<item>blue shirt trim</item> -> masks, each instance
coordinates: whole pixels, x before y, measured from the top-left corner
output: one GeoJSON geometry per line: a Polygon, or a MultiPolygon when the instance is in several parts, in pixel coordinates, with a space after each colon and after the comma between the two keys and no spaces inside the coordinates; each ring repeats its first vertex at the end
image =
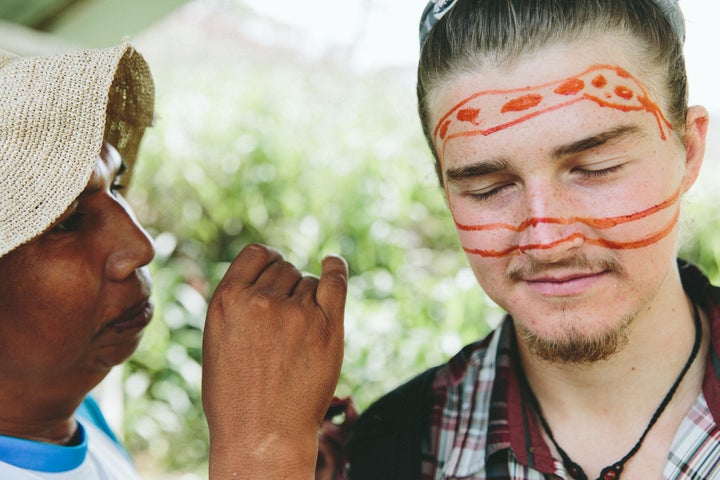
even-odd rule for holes
{"type": "MultiPolygon", "coordinates": [[[[0,461],[22,469],[53,473],[63,472],[77,468],[84,462],[88,449],[88,441],[86,432],[80,420],[94,425],[105,433],[117,444],[122,447],[116,436],[107,423],[97,403],[92,397],[88,396],[77,409],[79,444],[71,446],[56,445],[19,438],[0,435],[0,461]]],[[[127,453],[123,447],[122,452],[127,453]]]]}
{"type": "Polygon", "coordinates": [[[80,444],[72,446],[65,446],[39,442],[14,437],[0,436],[0,460],[14,466],[22,469],[56,473],[71,470],[80,466],[86,458],[88,445],[86,432],[82,425],[78,422],[80,444]]]}

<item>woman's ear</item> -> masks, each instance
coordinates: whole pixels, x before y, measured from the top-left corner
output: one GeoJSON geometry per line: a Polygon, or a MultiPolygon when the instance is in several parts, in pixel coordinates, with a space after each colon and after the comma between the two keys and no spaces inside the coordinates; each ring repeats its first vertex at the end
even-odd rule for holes
{"type": "Polygon", "coordinates": [[[709,121],[709,115],[706,109],[701,106],[693,106],[688,109],[686,120],[686,126],[683,141],[686,152],[685,171],[683,182],[683,189],[686,193],[695,182],[699,174],[703,162],[705,151],[707,133],[709,121]]]}

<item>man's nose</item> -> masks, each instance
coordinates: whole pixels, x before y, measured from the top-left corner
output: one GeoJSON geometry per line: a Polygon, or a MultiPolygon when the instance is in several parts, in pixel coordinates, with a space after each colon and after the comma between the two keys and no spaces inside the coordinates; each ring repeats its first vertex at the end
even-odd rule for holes
{"type": "Polygon", "coordinates": [[[573,216],[574,210],[572,200],[557,188],[550,186],[544,186],[526,190],[525,196],[527,217],[523,222],[518,238],[519,251],[534,258],[538,262],[551,263],[561,260],[578,248],[583,245],[585,239],[584,232],[584,225],[576,220],[573,216]]]}

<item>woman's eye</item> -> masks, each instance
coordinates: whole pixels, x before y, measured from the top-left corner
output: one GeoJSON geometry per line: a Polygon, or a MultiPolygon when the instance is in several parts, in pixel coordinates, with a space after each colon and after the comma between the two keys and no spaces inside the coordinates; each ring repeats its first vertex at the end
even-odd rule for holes
{"type": "Polygon", "coordinates": [[[126,186],[122,184],[117,181],[115,181],[111,186],[110,191],[111,189],[112,194],[116,196],[121,194],[125,190],[126,186]]]}
{"type": "Polygon", "coordinates": [[[63,233],[74,232],[79,230],[81,226],[83,218],[85,214],[79,212],[75,212],[53,227],[53,231],[63,233]]]}

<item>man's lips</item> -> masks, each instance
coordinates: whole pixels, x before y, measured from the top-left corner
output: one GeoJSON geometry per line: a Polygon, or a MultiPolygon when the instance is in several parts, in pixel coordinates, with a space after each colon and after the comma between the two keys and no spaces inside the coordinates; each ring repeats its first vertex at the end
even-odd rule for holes
{"type": "Polygon", "coordinates": [[[128,309],[115,319],[105,326],[106,328],[113,329],[117,334],[128,330],[141,329],[148,325],[153,315],[153,303],[148,299],[144,299],[128,309]]]}
{"type": "Polygon", "coordinates": [[[594,276],[606,273],[603,271],[596,272],[580,272],[558,273],[538,275],[523,279],[528,282],[538,282],[561,283],[594,276]]]}
{"type": "Polygon", "coordinates": [[[566,296],[577,295],[582,293],[591,287],[608,273],[608,271],[599,271],[597,272],[578,272],[537,276],[523,279],[532,289],[544,295],[555,296],[566,296]]]}

